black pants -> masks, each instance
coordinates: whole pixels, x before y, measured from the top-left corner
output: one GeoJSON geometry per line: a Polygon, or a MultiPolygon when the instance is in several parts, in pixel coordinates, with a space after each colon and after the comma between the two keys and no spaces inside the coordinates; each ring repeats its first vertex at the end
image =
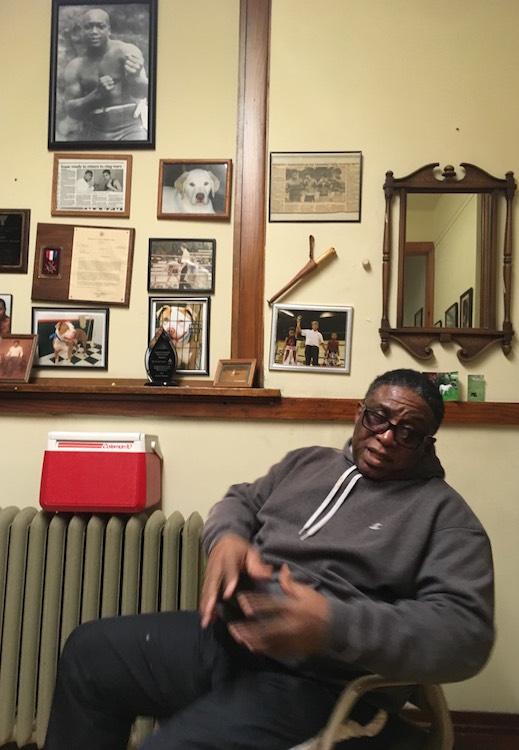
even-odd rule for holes
{"type": "Polygon", "coordinates": [[[318,366],[319,354],[319,347],[314,345],[305,345],[305,362],[307,366],[313,365],[314,366],[318,366]]]}
{"type": "Polygon", "coordinates": [[[254,656],[234,644],[225,631],[214,626],[202,631],[197,613],[177,612],[112,618],[89,622],[74,631],[65,645],[60,661],[45,750],[125,750],[132,722],[138,714],[159,718],[160,729],[143,743],[142,750],[219,749],[284,750],[313,735],[324,725],[339,694],[339,688],[298,675],[268,659],[254,656]]]}

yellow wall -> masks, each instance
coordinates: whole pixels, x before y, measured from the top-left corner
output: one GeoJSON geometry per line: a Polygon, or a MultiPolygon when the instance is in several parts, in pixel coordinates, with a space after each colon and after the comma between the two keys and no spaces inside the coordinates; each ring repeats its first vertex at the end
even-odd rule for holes
{"type": "MultiPolygon", "coordinates": [[[[508,169],[519,172],[517,138],[519,72],[515,54],[519,7],[515,0],[435,0],[392,0],[325,0],[273,0],[269,135],[269,151],[356,150],[363,151],[362,222],[355,224],[269,224],[267,228],[265,300],[285,284],[308,259],[308,235],[315,235],[316,254],[333,245],[339,257],[287,295],[286,302],[301,304],[346,304],[354,307],[352,367],[348,377],[266,370],[265,383],[291,396],[358,397],[375,374],[394,366],[422,366],[394,344],[386,356],[380,350],[378,333],[381,311],[381,253],[384,205],[382,187],[387,169],[402,177],[425,163],[455,164],[470,161],[501,178],[508,169]],[[361,265],[367,257],[372,268],[361,265]]],[[[147,246],[149,237],[215,238],[217,242],[216,289],[212,299],[210,361],[212,378],[218,360],[230,355],[230,302],[232,259],[232,223],[157,221],[156,211],[159,158],[235,158],[238,27],[239,0],[201,0],[194,4],[173,0],[159,0],[156,150],[134,152],[131,219],[87,222],[95,225],[132,226],[136,234],[130,309],[111,309],[108,377],[145,377],[143,359],[147,336],[147,246]]],[[[138,431],[158,434],[165,457],[164,509],[206,512],[231,482],[255,478],[288,449],[311,443],[342,445],[352,426],[321,423],[294,424],[103,417],[22,417],[1,418],[0,504],[37,505],[41,460],[49,430],[138,431]]],[[[29,275],[0,275],[0,292],[14,294],[13,332],[30,332],[32,267],[37,222],[75,223],[49,216],[53,155],[47,149],[48,80],[51,0],[19,0],[0,3],[2,94],[0,125],[0,207],[31,208],[29,275]]],[[[519,611],[517,586],[519,509],[511,464],[519,443],[519,434],[515,428],[444,426],[437,447],[451,483],[465,496],[491,534],[496,563],[498,641],[490,663],[477,678],[447,688],[450,708],[519,712],[519,653],[516,646],[519,611]]],[[[488,400],[515,401],[518,396],[517,350],[505,359],[498,346],[467,367],[457,362],[455,347],[435,345],[435,357],[422,369],[459,370],[464,399],[467,373],[485,373],[488,400]]],[[[265,351],[270,349],[270,311],[265,302],[265,351]]],[[[512,320],[518,321],[519,293],[514,286],[512,320]]]]}

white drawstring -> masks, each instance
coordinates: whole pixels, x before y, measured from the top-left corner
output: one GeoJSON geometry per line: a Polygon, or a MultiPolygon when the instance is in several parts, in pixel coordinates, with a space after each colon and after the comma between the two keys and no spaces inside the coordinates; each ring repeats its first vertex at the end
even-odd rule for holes
{"type": "Polygon", "coordinates": [[[314,535],[318,530],[322,528],[337,511],[351,492],[357,482],[362,476],[360,473],[354,474],[347,485],[330,510],[318,521],[314,523],[318,517],[328,506],[349,475],[358,470],[356,466],[353,465],[343,473],[339,478],[326,497],[318,508],[305,523],[298,533],[301,539],[304,540],[310,536],[314,535]]]}

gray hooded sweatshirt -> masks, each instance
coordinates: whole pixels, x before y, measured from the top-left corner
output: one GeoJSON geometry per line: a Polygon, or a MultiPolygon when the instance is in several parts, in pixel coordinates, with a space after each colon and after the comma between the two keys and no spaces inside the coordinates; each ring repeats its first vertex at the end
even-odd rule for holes
{"type": "Polygon", "coordinates": [[[490,543],[482,526],[464,500],[444,480],[444,471],[433,450],[409,479],[375,481],[361,475],[354,465],[349,442],[342,451],[324,446],[294,450],[255,482],[232,485],[224,498],[211,509],[204,530],[204,548],[207,553],[222,535],[232,533],[249,540],[276,572],[286,561],[294,578],[314,588],[329,599],[331,616],[327,648],[320,654],[298,660],[297,669],[323,680],[344,681],[367,672],[415,682],[447,682],[465,679],[477,673],[487,660],[494,640],[493,617],[493,570],[490,543]]]}

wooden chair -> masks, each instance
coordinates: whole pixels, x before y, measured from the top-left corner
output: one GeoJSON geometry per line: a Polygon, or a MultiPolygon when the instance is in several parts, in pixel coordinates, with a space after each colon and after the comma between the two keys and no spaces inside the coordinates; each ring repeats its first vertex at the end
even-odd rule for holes
{"type": "Polygon", "coordinates": [[[324,729],[315,737],[291,750],[330,750],[339,743],[355,737],[372,737],[381,732],[387,721],[387,713],[381,709],[365,728],[351,719],[350,714],[356,703],[368,692],[390,687],[412,687],[413,692],[409,702],[421,710],[420,716],[426,715],[428,719],[424,744],[421,750],[452,750],[454,741],[453,725],[442,689],[438,684],[418,684],[395,680],[386,679],[378,675],[366,675],[353,680],[343,691],[336,704],[324,729]]]}

